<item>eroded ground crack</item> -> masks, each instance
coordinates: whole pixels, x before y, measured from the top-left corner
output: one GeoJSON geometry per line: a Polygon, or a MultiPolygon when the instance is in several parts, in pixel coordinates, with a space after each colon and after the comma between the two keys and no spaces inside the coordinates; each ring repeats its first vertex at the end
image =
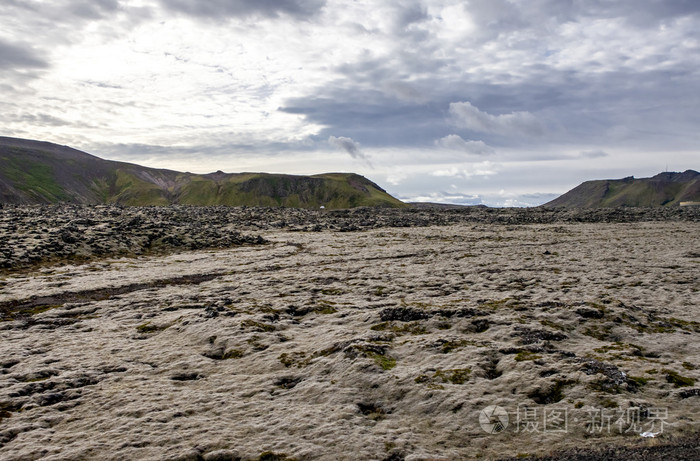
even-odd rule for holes
{"type": "Polygon", "coordinates": [[[44,296],[37,296],[22,300],[14,300],[0,303],[0,321],[9,321],[27,317],[54,308],[59,307],[67,303],[99,301],[111,298],[111,297],[148,289],[159,288],[174,285],[195,285],[210,281],[227,274],[225,272],[214,272],[216,273],[187,275],[177,277],[162,279],[116,287],[110,287],[72,292],[66,292],[54,295],[44,296]]]}

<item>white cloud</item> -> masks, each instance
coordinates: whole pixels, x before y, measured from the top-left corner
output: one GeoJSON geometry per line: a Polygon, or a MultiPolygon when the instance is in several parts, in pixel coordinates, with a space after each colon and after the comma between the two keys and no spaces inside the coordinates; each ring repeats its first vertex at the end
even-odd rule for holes
{"type": "Polygon", "coordinates": [[[479,195],[471,194],[450,193],[442,192],[430,193],[432,194],[401,197],[401,199],[408,202],[431,203],[449,204],[470,205],[479,205],[483,204],[483,200],[479,195]]]}
{"type": "Polygon", "coordinates": [[[544,131],[542,124],[534,115],[528,112],[513,112],[508,114],[494,115],[481,111],[466,100],[465,102],[455,102],[450,104],[449,110],[453,123],[463,128],[473,131],[487,133],[492,133],[509,136],[517,135],[538,136],[542,135],[544,131]]]}
{"type": "Polygon", "coordinates": [[[400,184],[409,177],[409,174],[399,167],[398,169],[394,169],[387,174],[386,178],[386,182],[392,186],[396,186],[400,184]]]}
{"type": "Polygon", "coordinates": [[[458,135],[452,134],[436,140],[436,144],[441,147],[452,150],[461,151],[469,154],[478,155],[489,155],[494,153],[494,149],[489,146],[482,141],[479,140],[475,141],[472,140],[466,141],[458,135]]]}
{"type": "Polygon", "coordinates": [[[454,167],[436,170],[431,173],[432,176],[439,177],[452,177],[456,178],[469,179],[473,177],[486,177],[494,175],[498,172],[498,165],[487,161],[474,164],[466,168],[454,167]]]}

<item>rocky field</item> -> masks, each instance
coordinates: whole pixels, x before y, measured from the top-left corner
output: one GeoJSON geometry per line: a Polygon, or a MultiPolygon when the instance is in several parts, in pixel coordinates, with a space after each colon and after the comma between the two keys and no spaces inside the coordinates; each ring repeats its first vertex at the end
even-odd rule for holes
{"type": "Polygon", "coordinates": [[[669,222],[685,221],[700,222],[700,207],[676,208],[625,208],[592,210],[540,209],[491,209],[484,207],[437,208],[429,206],[410,209],[368,208],[329,211],[285,208],[215,207],[143,207],[54,205],[50,206],[17,206],[0,204],[0,273],[31,269],[41,265],[88,261],[107,257],[170,253],[176,251],[232,247],[236,245],[265,243],[254,232],[271,230],[306,231],[336,231],[345,232],[390,227],[420,227],[463,223],[498,224],[535,224],[664,221],[669,222]]]}
{"type": "Polygon", "coordinates": [[[138,459],[223,460],[356,459],[401,460],[496,459],[534,455],[586,459],[697,459],[700,427],[700,212],[696,209],[564,211],[544,210],[445,209],[316,211],[233,208],[4,207],[0,217],[0,459],[138,459]]]}

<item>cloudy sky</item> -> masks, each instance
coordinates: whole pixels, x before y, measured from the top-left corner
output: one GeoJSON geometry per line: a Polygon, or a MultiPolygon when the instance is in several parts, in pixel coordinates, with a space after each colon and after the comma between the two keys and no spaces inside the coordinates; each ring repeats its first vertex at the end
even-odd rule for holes
{"type": "Polygon", "coordinates": [[[661,172],[700,168],[700,1],[693,0],[1,0],[0,11],[0,135],[45,140],[75,147],[105,158],[193,172],[228,171],[260,171],[302,174],[347,170],[364,174],[401,199],[500,206],[541,204],[587,179],[649,176],[661,172]]]}

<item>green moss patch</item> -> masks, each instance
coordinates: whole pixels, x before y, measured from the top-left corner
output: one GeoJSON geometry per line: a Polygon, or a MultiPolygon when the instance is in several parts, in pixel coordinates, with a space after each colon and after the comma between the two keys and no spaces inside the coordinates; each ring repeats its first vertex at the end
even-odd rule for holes
{"type": "Polygon", "coordinates": [[[527,395],[538,404],[548,404],[560,402],[565,397],[563,391],[565,387],[575,383],[574,381],[557,379],[552,385],[544,388],[539,388],[527,395]]]}
{"type": "Polygon", "coordinates": [[[591,325],[585,328],[582,332],[585,335],[597,339],[601,341],[612,341],[615,339],[612,333],[613,326],[608,324],[603,325],[591,325]]]}
{"type": "Polygon", "coordinates": [[[370,329],[374,331],[390,331],[399,335],[404,334],[412,334],[414,335],[427,334],[428,330],[422,325],[418,322],[403,323],[399,324],[392,322],[383,322],[372,326],[370,329]]]}
{"type": "Polygon", "coordinates": [[[302,368],[307,366],[311,362],[312,357],[307,357],[306,353],[302,351],[298,352],[282,353],[278,358],[283,365],[288,368],[293,367],[302,368]]]}
{"type": "Polygon", "coordinates": [[[480,307],[493,310],[497,310],[505,308],[509,308],[517,310],[522,307],[522,303],[518,300],[512,297],[508,297],[503,299],[497,300],[483,300],[478,302],[480,307]]]}
{"type": "Polygon", "coordinates": [[[694,321],[689,321],[671,317],[667,321],[671,324],[677,327],[686,331],[695,332],[700,332],[700,322],[694,321]]]}
{"type": "Polygon", "coordinates": [[[277,453],[270,451],[262,452],[257,459],[257,461],[297,461],[297,459],[282,453],[277,453]]]}
{"type": "Polygon", "coordinates": [[[474,341],[468,340],[439,340],[437,344],[440,349],[441,353],[450,353],[455,350],[469,346],[473,346],[480,347],[481,345],[474,341]]]}
{"type": "Polygon", "coordinates": [[[251,319],[247,319],[241,322],[241,326],[251,328],[261,332],[271,332],[276,330],[275,326],[260,322],[251,319]]]}
{"type": "Polygon", "coordinates": [[[165,330],[171,326],[171,324],[161,325],[156,325],[149,322],[147,322],[137,326],[136,329],[139,333],[145,333],[143,334],[153,333],[165,330]]]}
{"type": "Polygon", "coordinates": [[[672,370],[666,369],[662,369],[665,374],[666,381],[674,385],[675,388],[693,386],[696,380],[693,378],[683,376],[676,372],[672,370]]]}
{"type": "Polygon", "coordinates": [[[369,351],[365,354],[374,360],[376,364],[384,370],[390,370],[396,367],[397,363],[396,359],[390,356],[385,355],[375,352],[369,351]]]}
{"type": "Polygon", "coordinates": [[[5,419],[11,417],[12,413],[18,411],[22,408],[23,404],[16,404],[9,402],[0,402],[0,424],[5,419]]]}
{"type": "Polygon", "coordinates": [[[530,361],[535,360],[543,358],[542,357],[534,353],[527,350],[522,350],[516,354],[514,358],[514,360],[519,361],[517,362],[526,361],[530,361]]]}
{"type": "Polygon", "coordinates": [[[457,369],[437,370],[434,375],[434,378],[442,380],[443,383],[460,384],[464,384],[468,380],[471,373],[471,368],[463,368],[461,369],[457,369]]]}
{"type": "Polygon", "coordinates": [[[231,349],[231,350],[224,352],[224,353],[221,357],[222,360],[235,359],[236,359],[240,358],[244,356],[244,352],[238,349],[231,349]]]}
{"type": "Polygon", "coordinates": [[[429,387],[437,389],[445,389],[441,384],[451,384],[460,385],[467,382],[471,374],[472,370],[469,368],[461,368],[459,369],[438,369],[432,373],[424,373],[415,378],[414,381],[419,384],[427,384],[429,387]]]}

